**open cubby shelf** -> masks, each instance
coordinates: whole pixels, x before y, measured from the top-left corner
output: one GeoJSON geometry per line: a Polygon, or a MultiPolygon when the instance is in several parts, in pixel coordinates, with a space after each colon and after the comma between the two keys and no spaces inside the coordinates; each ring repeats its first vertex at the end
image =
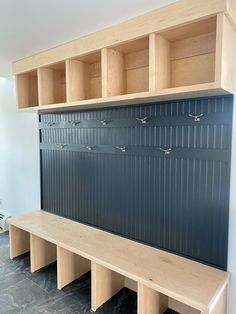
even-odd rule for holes
{"type": "Polygon", "coordinates": [[[17,75],[16,80],[17,87],[18,105],[19,108],[26,108],[31,107],[38,106],[38,85],[37,70],[33,71],[17,75]]]}
{"type": "Polygon", "coordinates": [[[38,69],[38,75],[39,97],[39,104],[42,105],[54,104],[58,103],[62,103],[66,102],[66,77],[65,62],[61,62],[61,63],[54,64],[46,67],[43,67],[38,69]]]}
{"type": "Polygon", "coordinates": [[[100,98],[102,95],[101,69],[101,52],[97,52],[87,56],[79,58],[71,59],[67,60],[66,64],[67,82],[68,82],[67,87],[67,101],[70,102],[89,99],[93,99],[100,98]]]}
{"type": "Polygon", "coordinates": [[[225,94],[233,92],[234,68],[232,50],[231,40],[235,34],[233,28],[229,27],[228,22],[222,13],[214,16],[169,28],[164,31],[155,32],[137,39],[116,43],[89,53],[66,59],[64,61],[39,67],[33,71],[17,74],[18,105],[19,109],[38,110],[44,110],[70,108],[92,108],[110,106],[120,104],[130,104],[142,101],[150,102],[157,100],[165,100],[225,94]]]}

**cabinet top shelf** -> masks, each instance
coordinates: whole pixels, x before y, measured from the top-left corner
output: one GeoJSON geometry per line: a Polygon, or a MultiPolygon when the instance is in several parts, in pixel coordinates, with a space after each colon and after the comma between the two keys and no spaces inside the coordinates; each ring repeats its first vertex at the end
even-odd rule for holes
{"type": "Polygon", "coordinates": [[[71,58],[82,56],[101,49],[105,47],[108,47],[149,35],[151,33],[161,32],[182,24],[182,25],[190,23],[194,20],[199,20],[222,13],[226,14],[232,23],[236,23],[236,0],[197,0],[180,0],[175,3],[150,12],[104,30],[96,32],[51,49],[41,52],[29,57],[13,62],[13,75],[32,70],[44,66],[71,58]]]}
{"type": "Polygon", "coordinates": [[[236,13],[236,0],[180,0],[171,5],[150,12],[123,23],[26,58],[13,63],[13,73],[16,77],[18,108],[22,110],[50,111],[84,109],[107,107],[177,99],[220,95],[234,93],[235,89],[236,13]]]}

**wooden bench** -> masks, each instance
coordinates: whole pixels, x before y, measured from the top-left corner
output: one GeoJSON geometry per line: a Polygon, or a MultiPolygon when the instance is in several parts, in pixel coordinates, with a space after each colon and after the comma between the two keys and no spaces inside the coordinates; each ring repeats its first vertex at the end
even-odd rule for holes
{"type": "Polygon", "coordinates": [[[91,270],[92,294],[92,310],[96,311],[99,307],[125,286],[137,292],[138,300],[138,314],[145,314],[163,313],[168,307],[182,314],[208,314],[226,314],[226,297],[229,274],[227,273],[181,257],[129,240],[92,227],[41,211],[37,211],[30,214],[19,216],[10,219],[10,258],[14,258],[29,251],[31,256],[31,271],[34,272],[47,265],[57,260],[58,284],[58,289],[62,289],[66,285],[91,270]]]}

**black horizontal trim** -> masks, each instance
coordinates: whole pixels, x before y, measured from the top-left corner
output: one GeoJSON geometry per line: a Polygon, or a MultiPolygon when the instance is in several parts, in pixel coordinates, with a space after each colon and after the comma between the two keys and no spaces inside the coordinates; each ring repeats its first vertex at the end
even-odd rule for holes
{"type": "Polygon", "coordinates": [[[227,162],[229,158],[230,154],[229,150],[207,149],[180,148],[166,147],[158,147],[136,146],[121,146],[99,145],[95,145],[91,144],[85,145],[80,145],[62,144],[64,143],[56,144],[52,144],[40,143],[40,150],[56,150],[63,151],[91,153],[102,154],[112,154],[129,155],[152,156],[170,158],[196,159],[211,160],[218,160],[227,162]],[[168,149],[172,150],[168,155],[168,149]],[[164,150],[167,150],[166,154],[164,150]]]}
{"type": "MultiPolygon", "coordinates": [[[[65,120],[56,122],[39,122],[39,129],[62,128],[96,128],[127,127],[134,127],[141,126],[139,127],[160,126],[188,125],[208,125],[212,124],[215,125],[220,124],[222,125],[227,124],[231,124],[232,114],[229,112],[220,113],[212,113],[204,114],[200,117],[200,121],[195,121],[194,117],[191,117],[187,115],[177,116],[162,116],[158,117],[156,116],[142,115],[132,118],[109,118],[102,120],[75,120],[69,121],[65,120]],[[142,123],[142,121],[137,119],[145,119],[146,123],[142,123]]],[[[197,115],[192,113],[193,116],[201,115],[201,111],[197,115]]]]}

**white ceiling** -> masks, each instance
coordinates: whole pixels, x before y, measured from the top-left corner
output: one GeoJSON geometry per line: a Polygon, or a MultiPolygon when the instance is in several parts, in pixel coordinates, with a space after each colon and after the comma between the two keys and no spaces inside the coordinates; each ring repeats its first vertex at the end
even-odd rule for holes
{"type": "Polygon", "coordinates": [[[175,2],[177,0],[0,0],[0,61],[14,61],[69,41],[98,30],[111,26],[159,7],[175,2]]]}

